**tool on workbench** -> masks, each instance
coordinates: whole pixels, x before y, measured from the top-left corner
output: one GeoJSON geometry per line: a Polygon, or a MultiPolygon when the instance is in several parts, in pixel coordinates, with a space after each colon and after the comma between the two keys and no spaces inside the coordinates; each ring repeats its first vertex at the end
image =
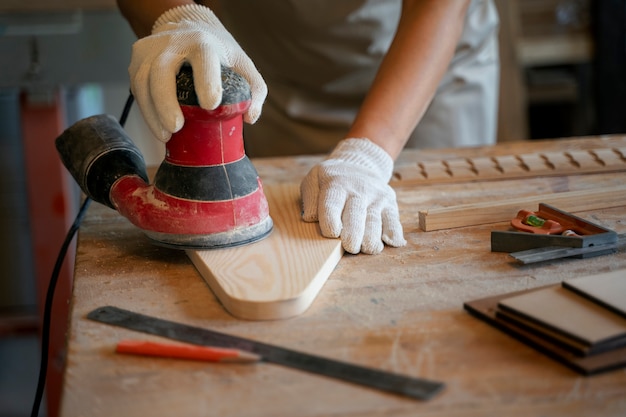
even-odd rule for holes
{"type": "Polygon", "coordinates": [[[166,155],[156,174],[153,184],[149,185],[145,164],[141,153],[114,118],[106,115],[93,116],[79,121],[62,133],[56,140],[57,149],[64,164],[87,196],[118,211],[158,244],[181,249],[200,249],[235,246],[256,241],[271,233],[273,224],[258,173],[243,151],[243,114],[250,105],[250,89],[246,81],[230,69],[222,67],[223,98],[216,110],[206,111],[199,106],[195,92],[191,67],[183,66],[176,79],[178,99],[185,119],[184,127],[166,143],[166,155]]]}
{"type": "Polygon", "coordinates": [[[393,393],[416,399],[425,400],[430,399],[444,388],[444,383],[406,376],[364,367],[304,353],[244,338],[153,317],[110,306],[105,306],[91,311],[86,317],[92,320],[133,330],[198,345],[230,348],[252,353],[261,356],[263,361],[277,364],[393,393]]]}
{"type": "Polygon", "coordinates": [[[121,353],[147,356],[205,361],[216,362],[250,363],[259,361],[262,356],[255,354],[239,350],[220,347],[202,346],[187,344],[176,344],[135,340],[121,340],[116,346],[115,353],[121,353]]]}
{"type": "Polygon", "coordinates": [[[540,217],[539,213],[526,210],[520,210],[515,218],[511,220],[511,225],[517,230],[531,233],[542,234],[561,234],[566,231],[565,227],[560,223],[554,220],[540,217]]]}
{"type": "Polygon", "coordinates": [[[511,219],[511,226],[518,231],[491,231],[491,252],[507,252],[520,263],[526,264],[568,257],[584,258],[612,253],[625,243],[623,238],[613,231],[558,209],[542,202],[536,212],[520,210],[515,218],[511,219]]]}

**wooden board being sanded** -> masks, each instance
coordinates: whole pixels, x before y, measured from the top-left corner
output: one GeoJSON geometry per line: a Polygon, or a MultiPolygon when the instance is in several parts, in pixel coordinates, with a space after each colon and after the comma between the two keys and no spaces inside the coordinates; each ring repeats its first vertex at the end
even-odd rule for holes
{"type": "Polygon", "coordinates": [[[508,221],[515,217],[519,210],[524,209],[531,210],[541,203],[546,203],[566,212],[576,212],[623,206],[626,205],[626,186],[615,187],[556,193],[504,200],[459,205],[450,207],[432,209],[419,212],[419,225],[421,230],[430,231],[508,221]]]}
{"type": "Polygon", "coordinates": [[[187,254],[199,272],[226,309],[235,317],[252,320],[267,320],[288,318],[301,314],[309,307],[343,255],[340,239],[329,239],[322,237],[317,223],[302,222],[298,186],[294,184],[282,185],[266,185],[264,189],[274,224],[274,229],[269,237],[252,244],[230,248],[209,250],[187,250],[187,254]]]}

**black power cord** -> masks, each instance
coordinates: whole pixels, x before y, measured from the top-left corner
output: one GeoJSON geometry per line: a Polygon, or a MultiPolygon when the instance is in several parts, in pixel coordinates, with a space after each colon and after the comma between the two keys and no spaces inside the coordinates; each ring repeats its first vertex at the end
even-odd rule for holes
{"type": "MultiPolygon", "coordinates": [[[[90,204],[92,200],[88,196],[83,202],[75,219],[68,231],[58,254],[49,283],[44,306],[41,341],[41,353],[39,374],[36,392],[31,411],[31,417],[38,417],[41,403],[43,396],[47,374],[51,317],[55,291],[61,268],[69,247],[74,237],[80,226],[90,204]]],[[[120,125],[124,126],[134,100],[133,94],[129,94],[119,121],[120,125]]]]}

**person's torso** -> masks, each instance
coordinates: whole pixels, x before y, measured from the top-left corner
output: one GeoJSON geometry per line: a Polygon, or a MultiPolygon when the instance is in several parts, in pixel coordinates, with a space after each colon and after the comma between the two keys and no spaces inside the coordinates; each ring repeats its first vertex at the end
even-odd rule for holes
{"type": "MultiPolygon", "coordinates": [[[[288,125],[294,136],[305,137],[314,126],[318,126],[318,137],[336,135],[349,127],[376,74],[379,66],[393,40],[401,14],[402,0],[224,0],[219,2],[218,16],[253,61],[268,84],[269,92],[261,122],[254,126],[262,135],[271,135],[270,130],[264,131],[269,118],[276,116],[275,124],[288,125]]],[[[462,65],[476,58],[482,45],[497,32],[498,19],[492,0],[471,0],[463,32],[451,65],[462,65]]]]}

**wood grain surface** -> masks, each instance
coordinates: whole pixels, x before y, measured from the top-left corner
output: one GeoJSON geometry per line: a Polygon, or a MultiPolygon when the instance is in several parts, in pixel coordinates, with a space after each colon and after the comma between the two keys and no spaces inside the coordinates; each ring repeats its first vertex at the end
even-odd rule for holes
{"type": "Polygon", "coordinates": [[[270,215],[274,223],[274,228],[269,237],[253,244],[218,250],[188,250],[187,254],[205,280],[228,311],[237,317],[252,320],[267,320],[288,318],[303,313],[311,304],[341,258],[343,251],[340,239],[327,239],[321,236],[318,224],[302,222],[300,214],[299,188],[296,183],[285,185],[266,185],[264,190],[270,209],[270,215]]]}
{"type": "MultiPolygon", "coordinates": [[[[498,416],[527,417],[551,417],[626,416],[626,371],[620,370],[586,378],[465,312],[462,303],[485,297],[559,283],[563,280],[626,268],[626,251],[588,259],[571,259],[521,266],[510,260],[508,254],[490,252],[491,230],[508,230],[508,222],[429,232],[419,230],[417,213],[421,210],[543,194],[619,186],[624,184],[624,172],[451,183],[394,183],[407,245],[402,248],[387,248],[379,255],[344,255],[307,312],[286,320],[252,321],[237,319],[225,310],[184,252],[153,246],[137,228],[111,210],[93,203],[79,235],[61,416],[88,416],[275,416],[388,416],[471,417],[498,416]],[[86,320],[87,312],[106,304],[353,363],[446,382],[446,389],[432,401],[418,402],[261,362],[253,365],[212,364],[115,355],[115,344],[122,339],[162,340],[86,320]]],[[[529,142],[508,142],[494,147],[403,151],[398,164],[528,153],[529,142]]],[[[264,184],[296,184],[322,156],[253,159],[264,184]]],[[[626,146],[624,135],[531,142],[533,151],[558,152],[626,146]]],[[[578,216],[620,233],[626,232],[625,207],[580,212],[578,216]]]]}
{"type": "Polygon", "coordinates": [[[532,211],[541,203],[548,204],[563,211],[573,213],[591,210],[623,206],[626,201],[626,186],[608,187],[566,192],[543,194],[502,200],[496,199],[487,202],[473,203],[430,210],[419,211],[419,225],[422,230],[429,231],[509,221],[515,217],[520,209],[524,209],[532,211]]]}
{"type": "Polygon", "coordinates": [[[626,318],[614,313],[594,302],[560,286],[554,286],[524,294],[505,298],[499,302],[499,307],[555,331],[589,345],[600,344],[616,338],[626,338],[626,318]]]}
{"type": "Polygon", "coordinates": [[[612,271],[607,273],[576,278],[564,281],[563,286],[584,296],[608,308],[625,317],[626,317],[626,271],[622,270],[620,271],[612,271]]]}
{"type": "Polygon", "coordinates": [[[616,147],[614,148],[602,148],[583,150],[541,152],[494,156],[488,157],[482,156],[467,158],[453,158],[436,161],[420,162],[409,164],[401,164],[396,167],[396,178],[402,181],[417,183],[477,181],[560,175],[574,175],[605,172],[626,171],[626,147],[616,147]]]}

